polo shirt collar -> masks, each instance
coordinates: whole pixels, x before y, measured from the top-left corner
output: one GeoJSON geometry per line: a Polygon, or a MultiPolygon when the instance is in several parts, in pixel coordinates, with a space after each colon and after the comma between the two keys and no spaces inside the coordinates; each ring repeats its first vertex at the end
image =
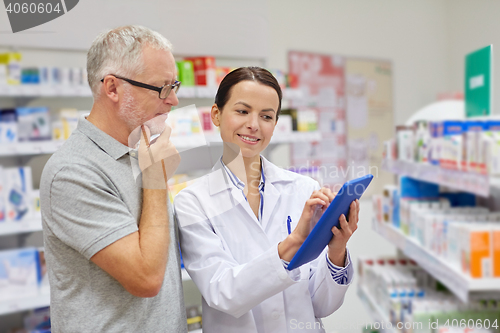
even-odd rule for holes
{"type": "Polygon", "coordinates": [[[123,156],[129,152],[129,148],[118,141],[98,128],[93,124],[87,120],[83,115],[79,120],[77,127],[77,130],[81,132],[85,135],[105,152],[116,160],[123,156]]]}

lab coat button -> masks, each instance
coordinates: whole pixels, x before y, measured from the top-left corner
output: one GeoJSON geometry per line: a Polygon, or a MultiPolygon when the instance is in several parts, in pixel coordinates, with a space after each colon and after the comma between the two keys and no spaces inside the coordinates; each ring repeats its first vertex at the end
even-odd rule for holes
{"type": "Polygon", "coordinates": [[[272,313],[272,318],[276,320],[279,319],[280,315],[279,316],[279,312],[275,311],[272,313]]]}
{"type": "Polygon", "coordinates": [[[284,272],[280,272],[278,275],[279,278],[283,280],[287,278],[287,276],[288,276],[286,272],[282,271],[284,272]]]}

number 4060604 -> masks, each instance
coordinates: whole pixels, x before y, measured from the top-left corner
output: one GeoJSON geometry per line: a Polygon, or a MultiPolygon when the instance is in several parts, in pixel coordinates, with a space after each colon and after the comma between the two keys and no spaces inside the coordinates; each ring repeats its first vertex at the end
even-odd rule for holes
{"type": "Polygon", "coordinates": [[[483,319],[485,320],[477,319],[478,320],[470,319],[469,320],[463,319],[459,320],[457,319],[449,320],[449,319],[445,322],[444,326],[447,327],[459,327],[465,329],[465,328],[474,329],[483,329],[481,328],[487,329],[494,328],[496,331],[498,328],[498,319],[493,320],[495,321],[491,321],[488,319],[483,319]]]}
{"type": "Polygon", "coordinates": [[[13,13],[17,14],[21,13],[25,14],[30,13],[32,14],[37,13],[49,13],[49,14],[53,12],[60,13],[61,9],[60,8],[60,3],[59,2],[54,6],[50,3],[21,3],[23,4],[17,3],[9,3],[6,9],[7,13],[13,13]]]}

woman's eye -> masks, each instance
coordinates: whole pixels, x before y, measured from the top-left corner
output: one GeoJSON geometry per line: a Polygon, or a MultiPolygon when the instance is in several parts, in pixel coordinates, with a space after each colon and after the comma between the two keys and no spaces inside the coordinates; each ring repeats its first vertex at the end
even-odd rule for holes
{"type": "Polygon", "coordinates": [[[273,117],[271,116],[266,115],[264,116],[263,116],[265,120],[273,120],[273,117]]]}
{"type": "Polygon", "coordinates": [[[245,110],[235,110],[239,113],[241,114],[245,114],[248,112],[245,110]]]}

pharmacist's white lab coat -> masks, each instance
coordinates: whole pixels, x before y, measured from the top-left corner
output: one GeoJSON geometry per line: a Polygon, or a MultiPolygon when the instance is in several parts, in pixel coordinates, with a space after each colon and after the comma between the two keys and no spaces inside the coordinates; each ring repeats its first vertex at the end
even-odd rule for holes
{"type": "MultiPolygon", "coordinates": [[[[301,215],[306,201],[319,186],[317,182],[307,177],[283,170],[262,157],[265,179],[265,189],[263,213],[261,223],[255,216],[241,190],[234,188],[219,160],[210,173],[176,195],[174,206],[179,225],[181,246],[185,267],[202,294],[203,333],[258,332],[324,332],[320,318],[330,315],[341,306],[348,285],[339,285],[333,280],[326,262],[326,250],[314,261],[292,271],[286,271],[278,255],[277,246],[287,235],[287,217],[291,218],[293,231],[301,215]]],[[[350,264],[349,277],[353,274],[350,264]]]]}

